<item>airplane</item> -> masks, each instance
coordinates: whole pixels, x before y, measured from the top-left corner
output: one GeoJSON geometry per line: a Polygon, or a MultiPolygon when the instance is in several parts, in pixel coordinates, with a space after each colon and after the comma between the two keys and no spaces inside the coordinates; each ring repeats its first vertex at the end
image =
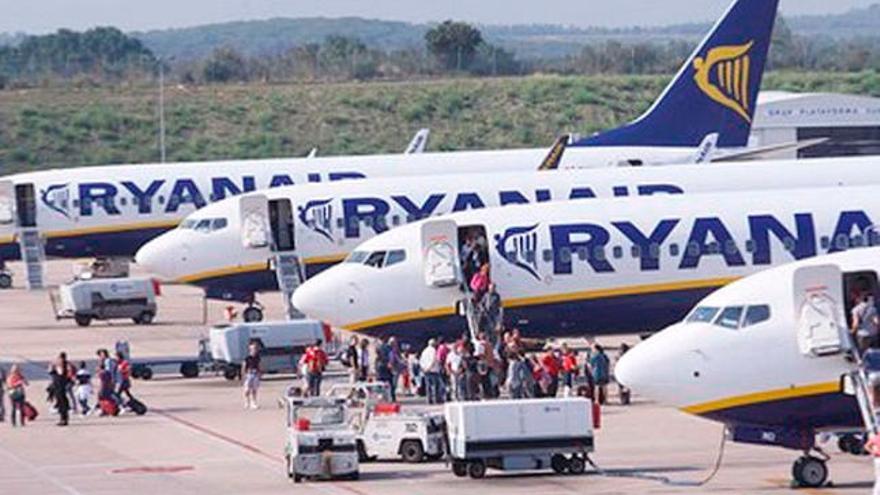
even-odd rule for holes
{"type": "Polygon", "coordinates": [[[735,442],[791,449],[803,452],[792,468],[795,486],[822,487],[828,478],[827,457],[815,444],[818,433],[878,430],[867,384],[867,377],[848,327],[856,294],[880,295],[877,278],[880,271],[880,248],[867,248],[820,256],[770,269],[734,282],[699,301],[685,318],[635,346],[620,359],[615,368],[616,380],[646,398],[673,406],[686,413],[727,425],[727,438],[735,442]]]}
{"type": "MultiPolygon", "coordinates": [[[[165,164],[146,164],[94,167],[26,173],[0,178],[0,261],[20,259],[22,243],[29,258],[33,250],[44,250],[33,256],[130,258],[145,242],[177,225],[184,216],[201,207],[237,193],[286,185],[352,178],[533,170],[546,151],[540,149],[334,157],[165,164]]],[[[647,113],[618,131],[614,130],[574,142],[559,168],[658,165],[679,163],[693,157],[705,136],[719,133],[718,146],[726,150],[746,148],[779,0],[735,0],[647,113]]]]}
{"type": "Polygon", "coordinates": [[[304,282],[291,297],[292,305],[309,317],[322,320],[334,327],[378,337],[390,336],[419,345],[431,337],[459,338],[470,329],[469,295],[459,262],[459,247],[468,239],[477,239],[484,248],[492,279],[503,301],[505,325],[518,327],[525,336],[539,338],[651,332],[679,320],[693,304],[713,290],[746,275],[786,262],[880,242],[872,227],[880,214],[877,184],[866,186],[702,193],[511,206],[476,210],[437,217],[393,229],[362,244],[343,262],[304,282]]]}
{"type": "MultiPolygon", "coordinates": [[[[255,293],[278,290],[278,279],[270,261],[278,254],[295,255],[305,279],[339,262],[364,241],[397,226],[409,224],[425,218],[472,209],[528,203],[667,194],[688,194],[701,192],[776,188],[783,189],[880,183],[880,171],[874,158],[854,158],[772,162],[754,162],[718,165],[710,174],[700,165],[635,169],[625,168],[494,174],[471,174],[464,178],[457,176],[408,177],[393,179],[350,181],[283,187],[242,195],[207,206],[186,217],[181,226],[148,242],[136,253],[136,264],[168,280],[204,287],[207,297],[248,302],[247,317],[260,318],[253,302],[255,293]],[[255,216],[261,219],[256,226],[246,218],[255,216]]],[[[561,156],[552,150],[547,160],[561,156]]]]}

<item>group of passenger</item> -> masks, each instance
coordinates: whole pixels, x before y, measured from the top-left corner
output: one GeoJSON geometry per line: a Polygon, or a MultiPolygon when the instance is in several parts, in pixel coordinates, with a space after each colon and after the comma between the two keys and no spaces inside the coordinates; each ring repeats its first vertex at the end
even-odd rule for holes
{"type": "Polygon", "coordinates": [[[852,296],[853,304],[851,312],[851,331],[858,347],[862,352],[880,347],[880,321],[873,292],[869,290],[855,291],[852,296]]]}
{"type": "MultiPolygon", "coordinates": [[[[69,360],[66,352],[61,352],[48,367],[48,385],[46,389],[47,402],[52,412],[59,416],[58,426],[68,426],[71,412],[78,413],[84,417],[97,412],[102,416],[128,412],[139,403],[131,394],[131,364],[122,350],[117,350],[114,359],[106,348],[97,350],[97,374],[99,385],[97,392],[97,403],[92,403],[95,393],[92,383],[92,374],[85,361],[80,361],[77,367],[69,360]]],[[[6,420],[5,398],[9,397],[10,409],[10,420],[13,427],[23,426],[37,417],[37,410],[27,399],[27,388],[30,384],[18,364],[13,364],[10,368],[8,375],[0,367],[0,423],[6,420]]]]}

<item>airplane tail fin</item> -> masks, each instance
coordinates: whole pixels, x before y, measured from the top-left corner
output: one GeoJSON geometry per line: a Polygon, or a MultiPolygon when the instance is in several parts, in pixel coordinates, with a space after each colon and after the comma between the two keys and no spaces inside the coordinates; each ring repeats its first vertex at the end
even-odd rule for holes
{"type": "Polygon", "coordinates": [[[743,147],[747,144],[776,16],[779,0],[735,0],[728,10],[685,63],[660,97],[646,113],[629,124],[579,141],[574,146],[648,146],[697,147],[708,134],[718,133],[718,148],[743,147]]]}

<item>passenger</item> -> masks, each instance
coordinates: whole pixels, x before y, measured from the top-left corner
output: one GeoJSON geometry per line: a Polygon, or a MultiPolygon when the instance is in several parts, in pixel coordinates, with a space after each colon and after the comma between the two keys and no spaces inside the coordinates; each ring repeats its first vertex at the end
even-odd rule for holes
{"type": "Polygon", "coordinates": [[[307,350],[305,360],[308,371],[308,387],[309,395],[313,397],[317,397],[321,395],[321,385],[323,374],[328,363],[328,357],[322,348],[322,344],[321,340],[317,340],[314,345],[307,350]]]}
{"type": "MultiPolygon", "coordinates": [[[[4,389],[6,381],[6,373],[4,368],[0,365],[0,423],[5,422],[5,414],[6,410],[5,405],[5,396],[4,389]]],[[[2,269],[2,260],[0,260],[0,269],[2,269]]]]}
{"type": "Polygon", "coordinates": [[[383,338],[378,345],[376,350],[375,369],[375,373],[377,380],[387,384],[390,389],[393,376],[390,362],[392,350],[387,338],[383,338]]]}
{"type": "Polygon", "coordinates": [[[426,393],[429,404],[439,404],[443,403],[443,398],[441,394],[440,374],[441,368],[437,353],[437,340],[432,338],[420,355],[420,366],[424,373],[426,382],[426,393]]]}
{"type": "Polygon", "coordinates": [[[475,303],[479,304],[482,298],[486,293],[491,282],[489,264],[482,264],[478,272],[474,274],[470,281],[470,288],[473,295],[473,299],[475,303]]]}
{"type": "Polygon", "coordinates": [[[607,400],[607,387],[610,381],[610,361],[607,355],[605,354],[604,349],[600,344],[595,344],[595,354],[591,359],[590,364],[592,369],[595,386],[595,390],[594,397],[600,405],[604,405],[607,400]]]}
{"type": "Polygon", "coordinates": [[[473,401],[478,400],[479,396],[478,392],[479,388],[478,360],[473,343],[466,338],[463,342],[462,363],[464,371],[464,401],[473,401]]]}
{"type": "Polygon", "coordinates": [[[446,359],[445,366],[446,374],[449,378],[451,395],[450,399],[453,401],[464,401],[464,390],[465,386],[463,382],[464,373],[463,366],[463,344],[460,340],[452,346],[446,359]]]}
{"type": "Polygon", "coordinates": [[[535,357],[530,360],[530,365],[532,369],[534,388],[533,396],[536,398],[541,398],[548,397],[548,393],[550,386],[551,379],[549,374],[541,362],[535,357]]]}
{"type": "Polygon", "coordinates": [[[111,392],[110,394],[112,399],[116,402],[118,406],[122,406],[122,398],[115,392],[121,381],[118,369],[118,363],[110,355],[108,350],[102,348],[97,351],[98,358],[103,365],[103,369],[108,372],[111,381],[110,386],[111,392]]]}
{"type": "Polygon", "coordinates": [[[566,343],[562,343],[562,365],[563,387],[563,397],[571,397],[573,393],[574,382],[578,373],[578,368],[577,355],[566,343]]]}
{"type": "Polygon", "coordinates": [[[411,394],[416,396],[425,395],[425,385],[419,362],[419,358],[415,352],[407,352],[407,363],[411,377],[412,387],[411,394]]]}
{"type": "Polygon", "coordinates": [[[131,366],[125,355],[121,352],[118,351],[116,355],[117,361],[117,367],[119,376],[119,380],[116,391],[116,395],[121,399],[124,393],[130,402],[133,398],[131,391],[131,366]]]}
{"type": "Polygon", "coordinates": [[[262,372],[260,351],[258,342],[250,342],[248,346],[248,354],[242,364],[241,375],[243,380],[244,406],[245,409],[259,409],[258,398],[258,393],[262,372]]]}
{"type": "Polygon", "coordinates": [[[553,398],[557,396],[559,381],[559,376],[561,369],[561,361],[554,350],[548,350],[543,356],[541,360],[541,364],[547,376],[546,380],[546,385],[544,389],[545,395],[547,397],[553,398]]]}
{"type": "Polygon", "coordinates": [[[358,336],[352,336],[349,345],[346,349],[343,359],[343,364],[349,368],[349,379],[350,383],[354,383],[358,381],[360,374],[359,370],[358,349],[358,336]]]}
{"type": "Polygon", "coordinates": [[[444,398],[444,402],[449,400],[448,392],[451,388],[449,384],[449,377],[446,371],[446,361],[450,352],[450,348],[443,336],[438,336],[437,339],[438,344],[437,347],[437,356],[440,366],[440,395],[444,398]]]}
{"type": "Polygon", "coordinates": [[[18,364],[13,364],[10,369],[9,375],[6,379],[6,387],[10,400],[10,414],[12,428],[17,426],[16,416],[18,416],[21,426],[25,427],[25,419],[24,410],[26,399],[26,388],[29,384],[27,380],[24,376],[18,364]]]}
{"type": "Polygon", "coordinates": [[[852,331],[857,342],[859,349],[863,352],[870,348],[878,347],[878,315],[873,295],[869,293],[864,293],[859,296],[859,303],[851,310],[852,322],[852,331]]]}
{"type": "Polygon", "coordinates": [[[68,372],[68,363],[66,353],[61,352],[52,369],[50,376],[50,384],[48,388],[49,395],[55,406],[59,415],[59,419],[58,426],[67,426],[69,422],[69,417],[70,405],[68,395],[68,387],[69,383],[68,372]]]}
{"type": "Polygon", "coordinates": [[[508,357],[509,367],[507,375],[507,389],[512,399],[522,399],[532,397],[534,388],[534,380],[531,367],[524,355],[517,353],[513,353],[508,357]]]}
{"type": "Polygon", "coordinates": [[[369,351],[369,341],[365,338],[360,341],[359,345],[357,358],[358,360],[358,381],[367,381],[369,377],[370,362],[369,351]]]}
{"type": "Polygon", "coordinates": [[[404,373],[406,367],[406,363],[402,354],[396,338],[392,337],[389,341],[390,350],[388,363],[391,376],[389,385],[391,398],[391,402],[397,402],[397,389],[400,376],[404,373]]]}
{"type": "MultiPolygon", "coordinates": [[[[98,378],[99,382],[98,399],[99,408],[102,401],[107,401],[117,403],[115,395],[112,373],[107,368],[106,361],[99,361],[98,368],[98,378]]],[[[100,409],[100,416],[106,416],[107,412],[102,406],[100,409]]]]}
{"type": "Polygon", "coordinates": [[[489,282],[485,296],[480,301],[479,307],[480,323],[480,330],[490,336],[490,340],[494,345],[499,339],[499,331],[502,327],[503,315],[503,309],[501,297],[496,290],[496,284],[489,282]]]}
{"type": "Polygon", "coordinates": [[[466,281],[470,281],[479,268],[478,260],[479,258],[475,239],[468,233],[460,251],[460,256],[463,276],[466,281]]]}
{"type": "Polygon", "coordinates": [[[79,411],[81,416],[86,416],[93,411],[89,403],[93,392],[91,380],[91,374],[88,369],[85,362],[81,361],[77,372],[75,376],[76,387],[75,392],[76,398],[79,405],[79,411]]]}
{"type": "MultiPolygon", "coordinates": [[[[629,405],[631,400],[631,392],[629,389],[615,379],[616,384],[617,383],[618,387],[620,400],[622,405],[629,405]]],[[[618,354],[616,359],[615,364],[628,352],[630,348],[628,344],[624,343],[621,343],[618,354]]]]}

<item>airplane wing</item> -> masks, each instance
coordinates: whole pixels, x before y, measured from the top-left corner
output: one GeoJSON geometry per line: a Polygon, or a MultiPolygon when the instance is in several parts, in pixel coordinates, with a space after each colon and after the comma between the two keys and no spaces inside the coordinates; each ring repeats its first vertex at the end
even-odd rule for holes
{"type": "Polygon", "coordinates": [[[794,142],[781,143],[758,147],[750,148],[738,151],[727,152],[718,156],[711,157],[709,161],[714,162],[720,162],[741,161],[766,159],[771,155],[784,151],[792,150],[796,151],[827,142],[830,138],[815,138],[806,140],[794,142]]]}
{"type": "Polygon", "coordinates": [[[705,136],[692,159],[691,162],[695,164],[700,164],[713,161],[713,157],[717,152],[717,144],[719,137],[719,133],[712,133],[705,136]]]}
{"type": "Polygon", "coordinates": [[[404,151],[404,154],[415,154],[424,152],[426,148],[430,134],[430,128],[422,128],[417,132],[404,151]]]}
{"type": "Polygon", "coordinates": [[[571,139],[570,135],[566,134],[558,138],[538,168],[538,170],[544,171],[547,170],[556,170],[560,163],[565,150],[571,139]]]}

